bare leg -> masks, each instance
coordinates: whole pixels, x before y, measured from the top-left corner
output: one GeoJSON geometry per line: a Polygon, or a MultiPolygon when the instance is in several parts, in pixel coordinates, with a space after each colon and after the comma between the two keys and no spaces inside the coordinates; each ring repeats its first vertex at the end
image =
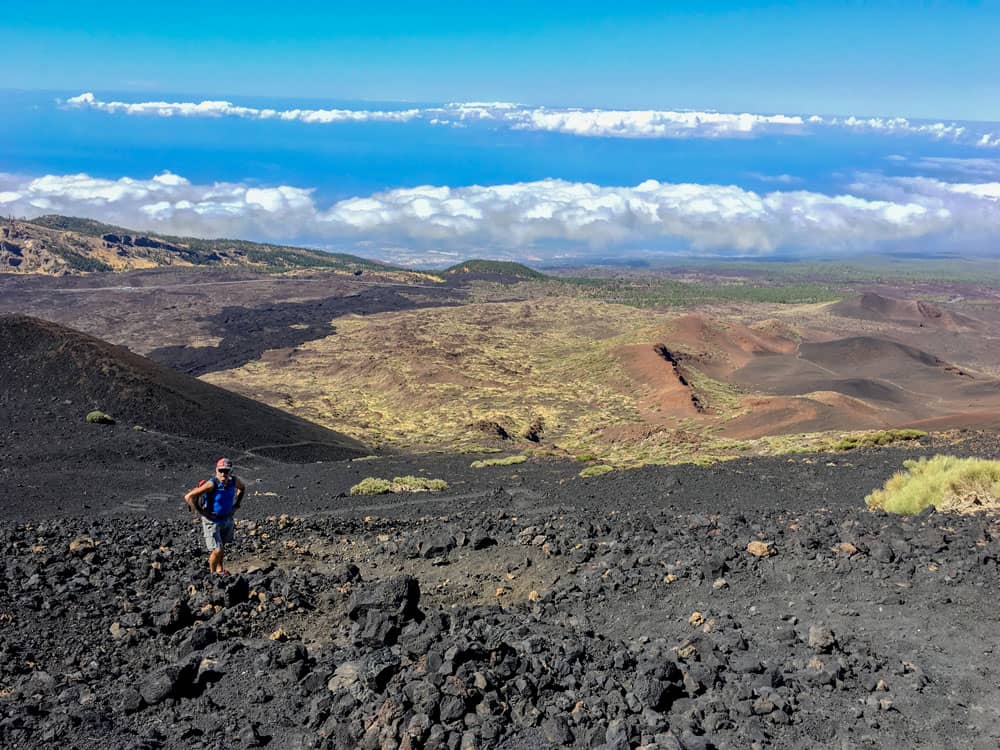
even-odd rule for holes
{"type": "Polygon", "coordinates": [[[223,550],[221,547],[211,551],[209,558],[209,567],[211,573],[218,573],[222,571],[223,567],[223,550]]]}

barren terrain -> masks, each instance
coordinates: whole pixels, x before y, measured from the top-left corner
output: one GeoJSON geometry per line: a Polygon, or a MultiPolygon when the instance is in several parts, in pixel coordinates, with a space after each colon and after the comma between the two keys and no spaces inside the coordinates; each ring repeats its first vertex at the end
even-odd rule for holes
{"type": "Polygon", "coordinates": [[[984,604],[997,599],[1000,527],[993,515],[898,517],[865,509],[864,498],[914,457],[940,454],[997,458],[1000,361],[995,292],[979,286],[929,303],[915,287],[852,287],[835,303],[724,302],[648,308],[572,293],[549,295],[552,282],[474,273],[438,280],[363,273],[257,274],[238,269],[165,269],[114,274],[0,277],[0,334],[0,537],[5,585],[0,586],[0,744],[6,747],[156,748],[645,748],[995,748],[1000,742],[997,623],[984,604]],[[231,455],[248,490],[224,576],[208,577],[199,523],[180,501],[222,455],[231,455]],[[442,491],[372,495],[350,494],[363,479],[443,479],[442,491]],[[885,447],[852,448],[844,432],[911,425],[934,429],[885,447]],[[90,410],[108,412],[115,424],[87,423],[90,410]],[[477,458],[521,461],[475,468],[477,458]]]}
{"type": "Polygon", "coordinates": [[[0,310],[25,313],[67,324],[149,356],[161,363],[295,413],[372,445],[414,450],[457,449],[549,450],[566,455],[589,454],[615,466],[685,460],[693,452],[716,458],[784,450],[789,435],[799,444],[818,445],[833,431],[911,427],[940,429],[1000,425],[997,298],[990,287],[950,284],[951,302],[924,302],[927,286],[847,290],[840,302],[797,304],[750,303],[644,308],[582,297],[572,285],[553,295],[553,282],[461,272],[447,280],[366,272],[361,276],[331,272],[262,275],[235,269],[158,269],[67,278],[0,276],[0,310]],[[484,288],[508,288],[508,301],[476,302],[484,288]]]}

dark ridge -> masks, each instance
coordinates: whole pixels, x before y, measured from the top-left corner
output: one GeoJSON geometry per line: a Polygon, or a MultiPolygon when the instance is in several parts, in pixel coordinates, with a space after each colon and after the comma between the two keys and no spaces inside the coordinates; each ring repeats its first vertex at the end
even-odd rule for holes
{"type": "Polygon", "coordinates": [[[0,316],[0,413],[0,422],[14,434],[1,436],[13,445],[20,441],[51,440],[55,425],[77,424],[90,429],[96,428],[82,423],[91,409],[109,413],[123,426],[138,426],[170,435],[207,441],[288,461],[339,460],[367,454],[367,449],[355,440],[305,420],[173,370],[126,349],[60,325],[21,315],[0,316]]]}
{"type": "Polygon", "coordinates": [[[681,384],[690,390],[691,403],[698,412],[704,412],[705,408],[684,374],[678,357],[671,352],[663,343],[654,345],[654,351],[663,359],[670,364],[676,376],[681,384]]]}

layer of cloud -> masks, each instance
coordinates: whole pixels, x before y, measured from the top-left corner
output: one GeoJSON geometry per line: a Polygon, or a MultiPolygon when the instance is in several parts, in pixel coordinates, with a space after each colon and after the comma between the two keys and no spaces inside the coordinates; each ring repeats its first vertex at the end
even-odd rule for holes
{"type": "Polygon", "coordinates": [[[957,142],[968,142],[987,147],[997,145],[994,141],[995,137],[993,133],[975,133],[968,126],[955,123],[912,121],[901,117],[891,118],[829,117],[811,116],[807,121],[812,124],[834,128],[840,128],[856,132],[892,135],[907,135],[928,136],[937,140],[945,140],[957,142]]]}
{"type": "Polygon", "coordinates": [[[603,187],[592,184],[547,180],[489,187],[425,187],[393,190],[367,197],[342,201],[321,215],[321,220],[368,235],[402,231],[411,240],[440,243],[461,239],[480,246],[537,246],[552,242],[597,248],[639,244],[684,246],[699,251],[734,251],[742,253],[767,253],[783,247],[844,248],[928,234],[945,226],[949,217],[912,202],[871,201],[849,195],[831,196],[803,191],[760,194],[733,186],[662,183],[650,180],[633,187],[603,187]]]}
{"type": "Polygon", "coordinates": [[[168,102],[164,101],[128,102],[98,100],[90,91],[66,100],[65,105],[75,108],[88,108],[114,114],[141,115],[164,117],[212,118],[235,117],[246,119],[296,121],[314,124],[326,124],[346,122],[405,122],[421,116],[422,111],[418,109],[392,110],[308,109],[290,109],[284,110],[239,106],[227,101],[217,100],[205,100],[198,102],[168,102]]]}
{"type": "Polygon", "coordinates": [[[418,120],[435,125],[462,127],[473,124],[490,124],[511,129],[562,133],[587,137],[641,138],[720,138],[747,137],[772,133],[797,135],[829,130],[899,136],[919,136],[988,148],[1000,147],[1000,133],[983,124],[973,126],[954,123],[912,121],[905,118],[871,118],[810,116],[673,110],[616,110],[533,107],[508,102],[480,102],[452,103],[439,107],[384,110],[258,108],[236,105],[228,101],[172,102],[159,101],[129,102],[100,100],[90,91],[64,101],[64,105],[73,108],[87,108],[115,114],[173,117],[236,117],[245,119],[295,121],[314,124],[357,122],[406,122],[418,120]]]}
{"type": "Polygon", "coordinates": [[[1000,159],[990,158],[923,157],[911,160],[903,157],[894,157],[893,160],[910,164],[915,169],[923,171],[931,171],[941,174],[960,176],[964,179],[970,178],[987,179],[1000,179],[1000,159]]]}
{"type": "Polygon", "coordinates": [[[452,103],[435,115],[438,124],[470,121],[489,121],[505,123],[515,129],[566,133],[579,136],[639,138],[733,137],[765,132],[800,132],[805,122],[798,116],[723,113],[702,111],[571,109],[532,108],[506,104],[500,106],[471,103],[452,103]]]}
{"type": "Polygon", "coordinates": [[[521,258],[583,257],[621,247],[720,254],[761,255],[780,250],[807,253],[863,250],[898,243],[915,248],[939,238],[970,243],[989,238],[1000,221],[1000,183],[948,183],[928,178],[884,178],[876,175],[864,176],[846,194],[832,195],[801,190],[760,193],[730,185],[664,183],[651,180],[635,186],[610,186],[552,180],[489,186],[424,186],[391,190],[320,206],[312,189],[290,186],[256,186],[237,183],[196,184],[166,171],[149,179],[102,179],[83,174],[24,177],[0,173],[0,213],[27,216],[56,213],[89,217],[141,230],[209,237],[230,236],[366,248],[370,254],[397,260],[418,251],[465,252],[475,249],[521,258]]]}

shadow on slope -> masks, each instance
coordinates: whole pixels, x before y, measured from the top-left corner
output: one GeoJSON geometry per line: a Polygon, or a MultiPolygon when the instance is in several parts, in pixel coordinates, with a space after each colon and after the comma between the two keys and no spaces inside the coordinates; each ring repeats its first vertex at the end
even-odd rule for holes
{"type": "Polygon", "coordinates": [[[292,462],[347,459],[368,453],[364,446],[350,438],[261,403],[198,380],[99,339],[50,322],[20,315],[0,316],[0,410],[1,422],[11,429],[10,443],[34,443],[28,450],[42,456],[48,440],[53,451],[70,450],[70,445],[59,445],[55,434],[70,439],[94,440],[94,426],[84,424],[84,417],[92,408],[105,411],[126,425],[139,425],[147,429],[292,462]],[[67,425],[78,425],[80,429],[67,431],[67,425]]]}
{"type": "MultiPolygon", "coordinates": [[[[364,315],[412,309],[429,305],[427,301],[420,301],[395,289],[379,286],[371,286],[357,293],[301,302],[276,302],[260,307],[243,307],[227,306],[217,313],[208,315],[203,319],[209,324],[208,332],[222,339],[216,346],[179,346],[161,347],[148,353],[150,358],[185,373],[198,376],[211,372],[237,368],[261,358],[266,351],[298,346],[330,335],[335,332],[331,326],[331,320],[346,315],[364,315]]],[[[450,290],[435,290],[434,307],[458,304],[461,296],[450,290]]]]}

